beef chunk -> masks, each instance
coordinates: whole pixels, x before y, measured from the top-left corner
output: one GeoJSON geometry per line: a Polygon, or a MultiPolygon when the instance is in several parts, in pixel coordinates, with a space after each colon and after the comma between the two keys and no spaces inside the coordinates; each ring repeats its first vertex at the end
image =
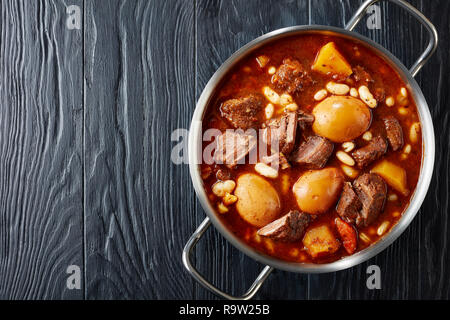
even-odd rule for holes
{"type": "Polygon", "coordinates": [[[267,164],[278,166],[282,168],[280,169],[286,169],[290,167],[291,167],[287,159],[284,155],[283,153],[274,153],[273,155],[267,156],[262,157],[261,161],[266,164],[267,164]]]}
{"type": "Polygon", "coordinates": [[[279,151],[286,155],[291,153],[295,143],[296,133],[298,124],[297,121],[297,112],[286,112],[282,117],[275,119],[269,123],[268,128],[265,129],[263,133],[263,141],[267,144],[274,148],[274,144],[278,143],[279,147],[279,151]]]}
{"type": "Polygon", "coordinates": [[[387,135],[387,138],[393,150],[395,151],[399,149],[403,146],[403,133],[402,128],[399,122],[396,118],[392,116],[389,116],[383,119],[387,135]]]}
{"type": "Polygon", "coordinates": [[[295,94],[301,92],[306,87],[311,85],[313,81],[309,74],[300,63],[299,61],[289,58],[283,59],[283,64],[278,68],[276,72],[272,78],[272,82],[279,88],[288,92],[291,94],[295,94]]]}
{"type": "Polygon", "coordinates": [[[346,182],[344,185],[342,194],[338,204],[336,210],[340,217],[345,221],[349,223],[355,224],[362,206],[361,202],[353,189],[350,182],[346,182]]]}
{"type": "Polygon", "coordinates": [[[370,75],[365,69],[364,67],[360,66],[355,66],[357,67],[353,68],[353,75],[356,82],[363,82],[366,84],[373,82],[373,78],[370,75]]]}
{"type": "Polygon", "coordinates": [[[376,219],[384,207],[387,191],[387,187],[385,182],[379,175],[372,173],[365,173],[357,178],[353,183],[353,186],[362,204],[362,208],[356,220],[357,226],[368,226],[376,219]]]}
{"type": "Polygon", "coordinates": [[[297,111],[298,117],[298,122],[301,129],[304,130],[313,123],[315,119],[313,115],[311,114],[309,114],[301,110],[299,110],[297,111]]]}
{"type": "Polygon", "coordinates": [[[258,118],[258,114],[262,108],[262,97],[258,95],[251,95],[241,98],[231,99],[224,102],[222,104],[220,107],[221,116],[225,118],[236,128],[240,128],[245,130],[249,128],[254,128],[258,126],[259,119],[258,118]]]}
{"type": "Polygon", "coordinates": [[[310,222],[310,215],[305,213],[301,213],[296,210],[291,210],[289,213],[258,230],[258,235],[271,238],[271,239],[276,240],[290,242],[300,240],[304,233],[307,227],[310,222]]]}
{"type": "Polygon", "coordinates": [[[352,154],[359,167],[362,168],[369,164],[373,161],[377,159],[387,152],[387,143],[385,139],[381,136],[377,136],[371,140],[369,144],[353,152],[352,154]]]}
{"type": "Polygon", "coordinates": [[[216,146],[214,156],[214,161],[218,164],[224,164],[231,169],[239,163],[242,163],[246,155],[256,147],[257,141],[256,137],[246,134],[245,134],[228,130],[226,132],[216,138],[216,146]]]}
{"type": "Polygon", "coordinates": [[[326,138],[319,136],[309,136],[292,155],[291,158],[292,161],[305,166],[309,168],[321,168],[325,165],[334,149],[334,144],[326,138]]]}

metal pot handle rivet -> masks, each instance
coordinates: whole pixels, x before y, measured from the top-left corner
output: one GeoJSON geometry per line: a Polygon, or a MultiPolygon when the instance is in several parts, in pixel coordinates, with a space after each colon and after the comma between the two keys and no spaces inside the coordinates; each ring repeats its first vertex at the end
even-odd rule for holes
{"type": "MultiPolygon", "coordinates": [[[[416,75],[421,69],[433,54],[437,48],[438,40],[438,35],[436,29],[432,23],[418,10],[406,1],[402,0],[388,0],[394,3],[405,9],[407,11],[413,16],[426,28],[428,32],[430,37],[428,45],[424,52],[420,56],[417,60],[409,70],[412,76],[415,77],[416,75]]],[[[361,5],[353,16],[346,25],[345,28],[347,30],[352,31],[358,23],[364,16],[368,7],[375,3],[381,0],[368,0],[361,5]]]]}
{"type": "Polygon", "coordinates": [[[248,300],[252,298],[257,292],[263,283],[274,269],[275,268],[266,265],[248,290],[241,296],[233,296],[224,292],[213,285],[209,282],[201,275],[199,273],[192,264],[190,260],[191,254],[197,243],[208,228],[211,224],[211,220],[207,217],[205,219],[191,236],[184,248],[182,256],[183,263],[185,267],[196,281],[198,282],[207,289],[219,296],[231,300],[248,300]]]}

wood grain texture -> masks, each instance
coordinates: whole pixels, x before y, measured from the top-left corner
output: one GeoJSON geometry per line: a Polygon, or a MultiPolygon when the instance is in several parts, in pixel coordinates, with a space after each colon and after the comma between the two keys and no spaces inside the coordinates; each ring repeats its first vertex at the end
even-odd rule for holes
{"type": "MultiPolygon", "coordinates": [[[[72,264],[82,266],[82,151],[82,34],[80,30],[68,31],[65,26],[65,3],[61,1],[0,1],[0,68],[1,72],[0,99],[0,280],[0,299],[83,299],[82,290],[68,290],[66,286],[66,268],[72,264]]],[[[82,5],[81,1],[71,1],[71,4],[82,5]]]]}
{"type": "Polygon", "coordinates": [[[171,133],[175,128],[187,128],[194,106],[194,3],[187,1],[106,1],[100,6],[97,1],[86,1],[86,60],[85,168],[86,274],[86,296],[90,299],[147,299],[192,298],[193,281],[183,270],[181,262],[182,247],[195,225],[195,201],[186,166],[175,166],[170,160],[172,146],[171,133]]]}

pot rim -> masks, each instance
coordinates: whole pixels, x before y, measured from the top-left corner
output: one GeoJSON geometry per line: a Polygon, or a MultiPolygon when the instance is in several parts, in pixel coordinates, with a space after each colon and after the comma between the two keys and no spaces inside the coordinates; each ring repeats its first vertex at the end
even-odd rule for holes
{"type": "Polygon", "coordinates": [[[401,235],[416,215],[426,195],[432,178],[435,155],[435,140],[433,123],[427,103],[419,86],[408,70],[395,56],[382,46],[368,38],[355,32],[331,26],[313,25],[302,25],[279,29],[265,34],[253,40],[242,47],[227,59],[214,74],[207,83],[198,101],[193,115],[189,133],[188,147],[190,176],[197,196],[204,210],[213,223],[216,229],[235,247],[246,255],[259,262],[281,270],[299,273],[322,273],[338,271],[352,267],[368,260],[384,250],[401,235]],[[417,185],[409,205],[398,222],[384,237],[368,247],[352,255],[330,263],[321,264],[289,262],[259,252],[242,241],[231,232],[218,217],[206,194],[200,174],[199,165],[202,158],[202,129],[201,124],[205,111],[219,84],[228,71],[249,54],[253,51],[268,43],[280,38],[309,33],[328,34],[338,36],[356,41],[376,52],[381,57],[396,71],[407,86],[416,104],[421,124],[422,140],[422,160],[421,169],[417,185]]]}

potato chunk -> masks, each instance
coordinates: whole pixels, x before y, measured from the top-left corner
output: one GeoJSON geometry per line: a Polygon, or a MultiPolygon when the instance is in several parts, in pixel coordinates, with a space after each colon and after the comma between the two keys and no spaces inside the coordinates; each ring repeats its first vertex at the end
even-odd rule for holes
{"type": "Polygon", "coordinates": [[[336,168],[324,168],[326,169],[308,171],[301,176],[293,186],[293,192],[296,198],[297,203],[300,209],[305,212],[311,214],[318,214],[326,212],[331,206],[335,204],[340,193],[344,182],[344,178],[340,170],[336,168]]]}
{"type": "Polygon", "coordinates": [[[396,165],[391,162],[387,160],[383,160],[378,163],[372,168],[371,172],[375,173],[381,176],[387,183],[390,186],[401,193],[405,196],[409,194],[409,190],[407,186],[407,177],[405,169],[396,165]]]}
{"type": "Polygon", "coordinates": [[[330,229],[326,224],[321,226],[315,227],[308,230],[303,239],[304,246],[308,249],[308,253],[314,258],[334,253],[338,250],[340,246],[340,242],[336,238],[330,229]]]}
{"type": "Polygon", "coordinates": [[[330,73],[333,74],[338,74],[346,77],[352,74],[352,69],[350,65],[338,50],[334,42],[329,42],[321,48],[318,54],[312,67],[313,70],[326,74],[330,73]]]}
{"type": "Polygon", "coordinates": [[[274,188],[268,181],[256,174],[248,173],[240,176],[237,180],[237,185],[234,193],[237,198],[236,207],[238,212],[243,219],[249,223],[257,227],[263,227],[278,218],[281,206],[280,200],[277,192],[274,188]]]}
{"type": "Polygon", "coordinates": [[[325,99],[316,105],[312,113],[315,118],[312,128],[315,133],[319,135],[327,138],[334,142],[338,142],[340,143],[353,140],[365,132],[371,124],[372,116],[370,109],[360,100],[350,96],[332,96],[325,99]]]}

